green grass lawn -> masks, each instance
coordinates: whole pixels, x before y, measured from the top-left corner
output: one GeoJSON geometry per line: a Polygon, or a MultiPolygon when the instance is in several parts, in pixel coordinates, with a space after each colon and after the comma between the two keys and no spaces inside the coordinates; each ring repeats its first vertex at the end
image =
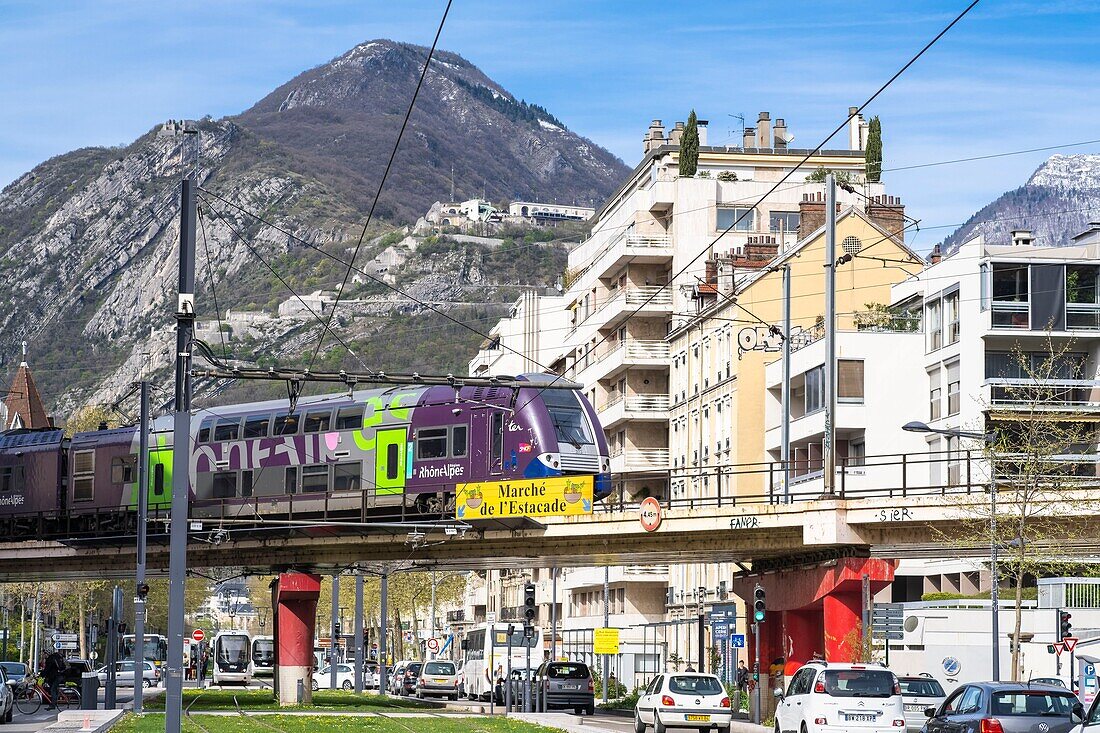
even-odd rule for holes
{"type": "MultiPolygon", "coordinates": [[[[550,729],[505,718],[416,718],[392,719],[373,717],[287,715],[266,715],[251,717],[198,714],[184,717],[183,733],[270,733],[275,730],[285,733],[317,733],[321,731],[368,731],[372,733],[407,733],[411,730],[417,733],[549,733],[550,729]]],[[[113,733],[158,733],[164,729],[163,715],[145,715],[140,718],[128,713],[125,718],[112,729],[113,733]]]]}
{"type": "MultiPolygon", "coordinates": [[[[245,710],[272,710],[280,708],[271,690],[212,690],[184,689],[183,707],[193,712],[216,710],[235,710],[238,705],[245,710]]],[[[309,709],[332,710],[348,709],[360,712],[389,712],[407,710],[427,709],[436,710],[434,706],[424,705],[411,699],[388,698],[380,695],[360,694],[338,690],[321,690],[313,693],[313,706],[309,709]]],[[[150,711],[164,711],[165,695],[159,695],[147,702],[144,707],[150,711]]]]}

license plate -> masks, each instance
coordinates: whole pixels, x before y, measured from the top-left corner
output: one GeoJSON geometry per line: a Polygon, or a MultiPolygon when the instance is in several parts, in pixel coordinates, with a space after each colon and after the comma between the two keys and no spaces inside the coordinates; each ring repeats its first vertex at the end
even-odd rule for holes
{"type": "Polygon", "coordinates": [[[447,682],[446,679],[433,679],[433,682],[437,684],[444,684],[447,682]]]}
{"type": "Polygon", "coordinates": [[[691,714],[687,714],[685,717],[686,721],[709,722],[711,717],[710,715],[691,714]]]}
{"type": "Polygon", "coordinates": [[[849,714],[845,716],[845,722],[875,722],[876,716],[872,714],[849,714]]]}
{"type": "Polygon", "coordinates": [[[578,690],[580,689],[580,685],[563,685],[563,689],[574,690],[578,690]]]}
{"type": "Polygon", "coordinates": [[[904,711],[915,712],[922,712],[926,707],[919,704],[904,704],[904,711]]]}

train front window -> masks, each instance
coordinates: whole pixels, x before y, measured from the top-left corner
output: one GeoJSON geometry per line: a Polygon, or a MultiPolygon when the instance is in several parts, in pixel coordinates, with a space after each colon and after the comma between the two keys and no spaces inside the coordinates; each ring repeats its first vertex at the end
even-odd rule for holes
{"type": "Polygon", "coordinates": [[[545,389],[542,394],[543,400],[547,407],[558,441],[569,443],[577,447],[594,443],[591,431],[575,392],[562,389],[545,389]]]}

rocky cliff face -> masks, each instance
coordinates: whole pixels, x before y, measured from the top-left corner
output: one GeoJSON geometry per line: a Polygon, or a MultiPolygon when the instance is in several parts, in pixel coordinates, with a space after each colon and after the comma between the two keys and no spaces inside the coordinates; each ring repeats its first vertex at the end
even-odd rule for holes
{"type": "Polygon", "coordinates": [[[980,210],[943,242],[945,252],[953,252],[962,243],[980,234],[990,243],[1008,243],[1013,229],[1031,229],[1040,246],[1065,246],[1071,244],[1071,237],[1084,229],[1086,224],[1100,218],[1100,155],[1093,154],[1054,155],[1034,172],[1025,185],[1004,194],[980,210]]]}
{"type": "MultiPolygon", "coordinates": [[[[44,396],[60,417],[83,403],[110,403],[124,395],[137,378],[152,378],[169,387],[178,260],[180,180],[191,170],[201,187],[197,267],[200,336],[233,357],[253,363],[297,363],[310,353],[321,330],[296,297],[333,289],[342,281],[380,172],[377,152],[393,143],[399,107],[407,102],[423,49],[383,41],[360,46],[326,66],[303,74],[236,119],[201,121],[197,135],[169,135],[153,131],[126,147],[78,150],[47,161],[0,191],[0,376],[4,384],[17,363],[21,340],[30,342],[30,362],[44,396]]],[[[527,241],[523,257],[505,247],[386,234],[450,193],[450,160],[489,194],[598,199],[611,191],[626,168],[610,154],[569,132],[541,108],[517,101],[458,56],[444,53],[426,83],[408,140],[391,173],[387,219],[372,228],[334,323],[340,337],[353,353],[330,338],[320,353],[321,365],[357,369],[459,371],[482,337],[382,286],[382,279],[485,332],[517,295],[517,285],[549,286],[565,265],[564,248],[527,241]]],[[[203,392],[221,391],[222,386],[199,384],[203,392]]],[[[322,292],[312,300],[318,308],[328,295],[322,292]]],[[[257,390],[237,386],[245,398],[257,390]]]]}

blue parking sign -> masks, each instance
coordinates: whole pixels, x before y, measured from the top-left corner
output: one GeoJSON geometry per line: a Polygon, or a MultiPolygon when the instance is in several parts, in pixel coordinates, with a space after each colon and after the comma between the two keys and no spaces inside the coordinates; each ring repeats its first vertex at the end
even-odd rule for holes
{"type": "Polygon", "coordinates": [[[730,645],[734,648],[746,648],[746,636],[743,634],[733,634],[729,637],[730,645]]]}

